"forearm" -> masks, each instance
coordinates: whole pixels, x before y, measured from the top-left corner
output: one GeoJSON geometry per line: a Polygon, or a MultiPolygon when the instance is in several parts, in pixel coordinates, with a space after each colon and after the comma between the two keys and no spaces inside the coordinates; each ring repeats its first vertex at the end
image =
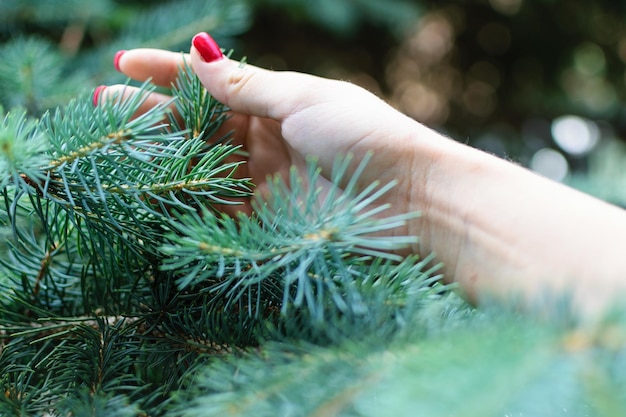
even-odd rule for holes
{"type": "Polygon", "coordinates": [[[520,296],[528,303],[536,302],[547,294],[567,296],[571,295],[575,306],[586,315],[594,315],[601,312],[623,292],[626,286],[626,212],[596,199],[534,174],[523,168],[440,136],[432,131],[420,128],[415,150],[417,164],[413,176],[422,178],[422,188],[413,193],[413,204],[424,213],[417,225],[417,233],[421,236],[420,252],[435,252],[444,265],[446,276],[459,283],[463,291],[473,299],[486,295],[501,297],[520,296]]]}

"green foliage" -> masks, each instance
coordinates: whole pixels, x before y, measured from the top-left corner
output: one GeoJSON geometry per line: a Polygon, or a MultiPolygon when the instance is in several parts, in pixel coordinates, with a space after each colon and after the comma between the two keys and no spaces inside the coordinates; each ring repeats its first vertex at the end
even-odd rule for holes
{"type": "MultiPolygon", "coordinates": [[[[324,345],[350,340],[392,337],[449,292],[427,266],[429,259],[401,258],[388,252],[413,242],[415,238],[369,236],[374,232],[385,234],[416,214],[384,218],[385,205],[370,209],[392,185],[372,185],[356,194],[356,176],[341,190],[331,187],[322,198],[318,171],[312,161],[305,179],[293,171],[288,186],[278,179],[271,184],[267,203],[258,205],[254,217],[233,219],[220,215],[214,205],[233,204],[251,194],[250,180],[234,175],[240,163],[227,160],[241,150],[224,137],[215,137],[225,119],[224,107],[209,96],[189,68],[182,68],[172,92],[174,98],[138,116],[138,110],[154,86],[146,83],[137,94],[115,97],[95,108],[86,94],[35,121],[22,112],[8,114],[0,128],[4,161],[2,166],[4,214],[10,234],[6,257],[1,259],[4,295],[0,303],[0,328],[4,331],[0,363],[6,395],[1,401],[7,409],[35,413],[101,408],[103,412],[143,410],[158,414],[167,409],[170,392],[185,388],[188,375],[221,352],[258,345],[267,339],[298,340],[324,345]],[[171,118],[171,103],[176,107],[183,123],[171,118]]],[[[347,160],[338,162],[333,182],[344,180],[347,160]]],[[[366,167],[363,161],[356,175],[366,167]]]]}
{"type": "Polygon", "coordinates": [[[22,181],[21,174],[26,176],[35,180],[43,180],[42,174],[36,170],[32,170],[32,167],[41,162],[41,158],[45,158],[45,152],[47,149],[47,143],[42,132],[40,132],[38,127],[34,120],[28,119],[25,112],[15,109],[11,112],[4,115],[0,108],[0,116],[5,116],[0,125],[0,147],[3,151],[0,161],[0,187],[4,188],[11,183],[18,183],[22,181]]]}
{"type": "Polygon", "coordinates": [[[18,38],[0,47],[0,60],[4,63],[0,68],[0,103],[8,108],[17,107],[23,107],[36,114],[44,110],[67,100],[78,93],[80,85],[84,83],[84,79],[74,73],[70,77],[64,69],[65,63],[61,55],[49,41],[36,38],[18,38]]]}
{"type": "Polygon", "coordinates": [[[500,311],[450,315],[447,320],[453,327],[426,338],[414,327],[407,328],[408,335],[384,345],[346,343],[329,348],[301,345],[289,347],[272,343],[260,353],[213,363],[194,378],[190,388],[176,397],[173,415],[182,417],[211,416],[384,416],[444,416],[457,415],[482,417],[510,415],[555,416],[618,416],[626,405],[623,388],[624,330],[613,321],[597,333],[539,322],[500,311]]]}
{"type": "MultiPolygon", "coordinates": [[[[251,12],[263,6],[283,7],[345,35],[366,21],[395,32],[414,18],[415,4],[402,1],[256,1],[254,10],[244,1],[196,0],[151,3],[78,0],[67,2],[32,0],[0,3],[0,35],[7,39],[12,31],[42,33],[37,37],[15,36],[0,48],[0,132],[0,410],[0,415],[101,416],[415,416],[619,415],[626,406],[626,339],[623,313],[594,328],[578,327],[564,309],[541,319],[498,305],[473,309],[442,281],[433,256],[399,258],[389,251],[414,242],[415,237],[378,238],[417,213],[385,218],[385,207],[371,208],[393,184],[375,184],[357,193],[354,177],[346,178],[347,159],[338,158],[331,183],[347,183],[346,187],[321,189],[316,161],[310,161],[305,172],[292,171],[289,180],[272,179],[266,202],[256,203],[254,216],[226,217],[217,209],[249,197],[255,188],[250,179],[237,176],[245,152],[222,133],[228,110],[209,95],[188,67],[181,68],[177,82],[167,92],[174,98],[139,116],[137,110],[156,87],[145,82],[137,95],[114,97],[94,108],[88,88],[103,80],[119,80],[110,63],[114,50],[142,46],[185,50],[192,34],[207,29],[225,45],[248,26],[251,12]],[[82,31],[77,50],[66,41],[77,27],[82,31]]],[[[621,183],[621,151],[617,145],[602,151],[615,157],[612,163],[590,161],[595,178],[617,190],[621,183]]]]}
{"type": "MultiPolygon", "coordinates": [[[[359,290],[352,287],[352,281],[367,279],[367,275],[359,276],[359,270],[346,268],[346,255],[399,260],[388,251],[404,247],[415,238],[375,238],[367,234],[393,229],[415,215],[404,215],[381,219],[373,218],[387,206],[364,211],[391,187],[387,186],[377,190],[376,183],[356,196],[355,175],[342,192],[333,187],[329,192],[321,187],[306,187],[294,167],[288,186],[280,181],[272,187],[267,203],[258,206],[253,217],[240,216],[237,220],[227,217],[212,217],[206,212],[183,218],[170,239],[172,245],[164,247],[164,252],[175,256],[166,261],[164,270],[184,271],[184,280],[179,283],[181,287],[215,278],[219,280],[211,290],[226,296],[229,304],[247,299],[254,316],[259,315],[263,310],[254,296],[262,292],[276,292],[278,297],[269,304],[279,306],[284,315],[291,306],[298,308],[305,305],[310,315],[321,322],[328,312],[329,304],[343,312],[359,307],[359,290]]],[[[332,182],[338,184],[343,179],[349,160],[345,160],[338,168],[332,182]]],[[[312,165],[305,184],[317,184],[320,179],[319,171],[312,165]]],[[[361,163],[361,171],[366,163],[361,163]]]]}
{"type": "Polygon", "coordinates": [[[64,1],[31,0],[15,2],[11,1],[0,3],[0,39],[6,38],[7,42],[0,46],[0,104],[8,108],[19,106],[26,108],[30,114],[39,115],[45,111],[63,105],[85,88],[103,83],[124,81],[114,70],[110,59],[118,49],[146,47],[166,49],[176,51],[187,50],[191,37],[201,31],[209,31],[227,47],[231,37],[247,29],[250,20],[248,7],[245,1],[239,0],[225,2],[220,0],[188,0],[159,3],[149,8],[136,4],[119,7],[111,0],[72,0],[70,5],[64,1]]]}

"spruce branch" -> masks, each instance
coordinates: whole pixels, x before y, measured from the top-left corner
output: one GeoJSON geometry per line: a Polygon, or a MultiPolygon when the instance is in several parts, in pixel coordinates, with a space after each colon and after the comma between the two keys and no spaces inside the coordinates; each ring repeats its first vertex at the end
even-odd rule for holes
{"type": "Polygon", "coordinates": [[[112,322],[102,317],[89,318],[76,318],[68,322],[54,323],[41,323],[41,326],[19,330],[8,327],[7,331],[12,332],[11,340],[5,345],[0,360],[0,364],[9,371],[5,381],[16,392],[6,399],[9,404],[28,410],[28,414],[46,412],[55,414],[66,406],[65,401],[73,402],[87,392],[91,398],[115,396],[121,398],[128,398],[143,391],[144,385],[132,371],[135,366],[141,340],[132,337],[134,328],[125,324],[124,320],[116,319],[112,322]],[[14,371],[19,378],[19,370],[29,372],[33,377],[26,380],[12,379],[14,371]],[[25,342],[32,348],[23,351],[23,355],[17,355],[15,350],[25,342]],[[45,371],[46,378],[40,378],[45,371]]]}
{"type": "MultiPolygon", "coordinates": [[[[158,202],[155,209],[150,203],[155,200],[169,206],[185,206],[184,201],[189,197],[196,205],[201,198],[223,204],[226,199],[247,194],[250,186],[246,179],[234,179],[233,174],[240,163],[234,162],[223,162],[238,149],[228,144],[208,149],[203,138],[186,136],[187,129],[171,128],[163,122],[169,112],[169,103],[163,103],[137,117],[138,109],[154,87],[145,85],[141,93],[96,109],[96,120],[85,124],[86,101],[71,103],[64,112],[45,119],[47,130],[51,132],[51,141],[54,151],[52,161],[47,169],[50,173],[43,190],[62,196],[73,207],[89,208],[92,212],[99,206],[106,211],[105,201],[119,211],[138,206],[142,209],[153,212],[163,212],[164,206],[158,202]]],[[[202,131],[215,131],[224,122],[224,117],[211,117],[203,119],[202,131]]],[[[219,114],[223,112],[221,104],[210,99],[203,110],[210,114],[219,114]]]]}
{"type": "Polygon", "coordinates": [[[44,180],[44,174],[37,168],[41,163],[46,161],[48,146],[45,136],[41,131],[36,120],[29,118],[24,110],[16,109],[6,114],[0,109],[0,155],[0,188],[5,188],[12,183],[19,187],[26,188],[26,181],[38,182],[44,180]]]}
{"type": "Polygon", "coordinates": [[[227,117],[227,108],[219,103],[209,94],[187,61],[179,69],[179,74],[172,86],[172,93],[175,98],[174,102],[178,117],[171,113],[169,115],[170,124],[174,130],[189,132],[190,137],[201,139],[211,139],[211,143],[206,144],[209,146],[216,143],[222,143],[229,138],[230,132],[224,137],[220,138],[215,137],[218,130],[227,117]],[[211,131],[205,131],[208,127],[211,131]],[[181,125],[181,121],[186,122],[181,125]]]}
{"type": "Polygon", "coordinates": [[[80,76],[64,69],[64,61],[60,53],[54,45],[43,39],[35,37],[28,38],[18,37],[0,48],[0,100],[0,104],[4,104],[8,108],[21,107],[27,110],[30,114],[39,115],[45,110],[64,103],[79,92],[78,88],[84,81],[80,76]]]}
{"type": "MultiPolygon", "coordinates": [[[[8,113],[0,126],[0,161],[4,160],[4,198],[7,220],[13,227],[8,256],[1,261],[12,285],[27,287],[35,303],[66,308],[65,313],[81,307],[86,311],[103,307],[117,311],[129,300],[128,295],[137,282],[153,274],[158,246],[162,244],[162,236],[173,213],[192,211],[218,203],[223,204],[248,194],[251,186],[248,180],[236,178],[234,174],[240,163],[224,161],[239,149],[227,143],[226,137],[209,146],[203,138],[217,131],[224,121],[222,105],[211,98],[203,101],[195,109],[208,115],[197,128],[204,132],[202,137],[191,137],[187,129],[166,124],[171,103],[163,103],[142,114],[137,111],[155,87],[146,82],[138,94],[116,97],[104,105],[94,108],[86,95],[72,101],[64,108],[45,115],[39,123],[30,119],[22,112],[8,113]],[[19,218],[30,212],[38,227],[18,228],[19,218]]],[[[186,88],[199,88],[199,81],[190,80],[175,89],[179,101],[190,95],[186,88]]],[[[191,77],[189,69],[180,76],[191,77]]]]}
{"type": "Polygon", "coordinates": [[[268,343],[263,351],[212,363],[192,378],[194,383],[176,397],[170,414],[176,417],[219,416],[269,416],[280,415],[303,416],[406,416],[425,415],[434,417],[456,415],[470,416],[535,415],[609,416],[618,415],[625,405],[623,370],[619,365],[626,356],[626,340],[622,324],[612,322],[597,333],[544,322],[537,322],[496,308],[485,313],[457,315],[448,318],[451,328],[431,334],[424,333],[418,324],[409,338],[390,338],[384,345],[349,341],[327,347],[268,343]]]}
{"type": "Polygon", "coordinates": [[[3,215],[11,226],[11,233],[8,237],[0,262],[0,271],[4,277],[0,284],[3,296],[9,300],[18,287],[34,306],[44,306],[52,311],[69,313],[79,311],[82,306],[81,297],[81,285],[90,280],[91,270],[85,267],[89,263],[77,240],[77,230],[64,209],[37,196],[20,191],[13,193],[6,189],[1,194],[5,209],[3,215]]]}
{"type": "MultiPolygon", "coordinates": [[[[271,186],[267,203],[257,205],[254,218],[242,217],[236,219],[212,216],[208,213],[187,215],[172,227],[177,231],[168,235],[170,243],[161,248],[168,256],[162,268],[166,271],[178,271],[180,288],[205,282],[216,297],[226,297],[228,306],[246,300],[250,316],[264,315],[264,305],[279,305],[283,316],[292,308],[305,307],[314,320],[322,320],[330,306],[346,312],[356,307],[354,301],[360,298],[352,281],[361,278],[353,266],[373,256],[398,262],[398,257],[387,250],[397,249],[416,240],[412,237],[382,237],[368,236],[373,232],[390,232],[417,213],[382,218],[374,217],[386,207],[370,208],[392,185],[377,189],[376,184],[355,195],[356,181],[354,177],[341,192],[335,187],[328,191],[319,187],[320,172],[313,163],[309,163],[308,178],[301,178],[296,169],[292,169],[289,186],[277,179],[271,186]],[[263,300],[263,293],[270,294],[273,301],[263,300]]],[[[348,157],[338,165],[332,181],[336,185],[344,178],[349,161],[348,157]]],[[[363,160],[356,175],[363,169],[368,160],[363,160]]]]}

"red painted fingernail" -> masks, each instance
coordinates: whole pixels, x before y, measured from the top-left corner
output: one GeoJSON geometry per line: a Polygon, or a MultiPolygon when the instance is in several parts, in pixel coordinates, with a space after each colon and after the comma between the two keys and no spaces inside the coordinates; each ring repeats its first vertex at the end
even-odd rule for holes
{"type": "Polygon", "coordinates": [[[99,98],[103,90],[106,89],[106,86],[102,85],[100,86],[98,86],[94,91],[92,100],[93,102],[94,107],[98,105],[99,98]]]}
{"type": "Polygon", "coordinates": [[[192,44],[197,50],[200,54],[203,60],[208,63],[222,59],[224,56],[220,48],[212,37],[208,33],[202,32],[194,36],[192,40],[192,44]]]}
{"type": "Polygon", "coordinates": [[[115,55],[113,61],[114,68],[119,72],[121,72],[120,68],[119,63],[121,56],[127,51],[125,50],[119,50],[115,55]]]}

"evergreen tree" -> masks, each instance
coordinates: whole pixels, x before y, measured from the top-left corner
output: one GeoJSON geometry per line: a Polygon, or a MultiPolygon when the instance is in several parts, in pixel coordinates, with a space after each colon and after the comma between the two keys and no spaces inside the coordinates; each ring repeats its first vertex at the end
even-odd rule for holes
{"type": "MultiPolygon", "coordinates": [[[[394,184],[373,184],[365,190],[355,190],[355,179],[368,163],[362,160],[354,177],[345,178],[349,155],[336,161],[332,183],[348,183],[323,195],[317,185],[320,173],[312,159],[303,174],[293,170],[287,182],[277,177],[270,185],[269,197],[248,217],[222,215],[219,208],[251,195],[255,184],[236,175],[242,150],[219,133],[228,110],[209,95],[188,67],[180,68],[178,80],[170,89],[173,100],[136,118],[137,110],[155,86],[147,82],[130,98],[117,97],[93,108],[88,82],[115,79],[98,65],[119,45],[128,44],[179,49],[200,29],[227,36],[246,27],[246,4],[236,2],[186,0],[184,7],[196,11],[186,26],[166,21],[182,7],[179,2],[160,4],[119,39],[73,57],[68,65],[61,52],[42,39],[17,38],[3,46],[0,68],[0,96],[5,108],[0,113],[0,202],[3,240],[0,264],[0,416],[425,416],[620,415],[626,407],[625,326],[619,312],[594,329],[579,326],[565,304],[540,318],[497,303],[474,310],[441,281],[431,256],[399,258],[391,251],[413,242],[414,237],[371,237],[373,230],[383,234],[419,213],[385,217],[385,207],[371,208],[394,184]]],[[[82,20],[86,34],[113,3],[101,0],[82,14],[79,0],[74,8],[58,9],[53,21],[82,20]]],[[[17,17],[32,13],[31,25],[52,17],[37,7],[46,2],[34,1],[0,5],[17,17]]]]}

